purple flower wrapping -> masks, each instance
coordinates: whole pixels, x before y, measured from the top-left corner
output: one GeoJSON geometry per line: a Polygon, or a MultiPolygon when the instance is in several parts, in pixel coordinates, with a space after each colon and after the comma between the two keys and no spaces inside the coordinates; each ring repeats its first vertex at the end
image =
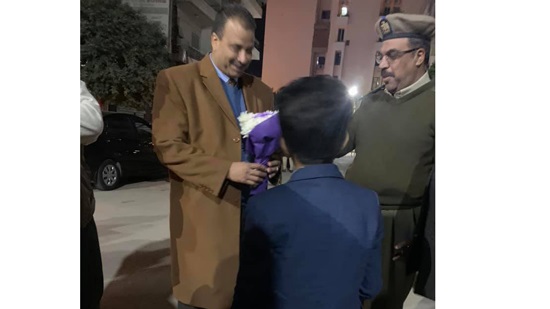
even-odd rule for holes
{"type": "MultiPolygon", "coordinates": [[[[278,115],[277,113],[254,127],[250,132],[248,138],[246,138],[245,150],[254,160],[254,162],[267,166],[270,158],[280,147],[281,130],[278,115]]],[[[267,177],[261,184],[251,190],[250,194],[255,195],[267,190],[268,182],[267,184],[267,177]]],[[[258,114],[258,116],[262,115],[263,114],[258,114]]]]}

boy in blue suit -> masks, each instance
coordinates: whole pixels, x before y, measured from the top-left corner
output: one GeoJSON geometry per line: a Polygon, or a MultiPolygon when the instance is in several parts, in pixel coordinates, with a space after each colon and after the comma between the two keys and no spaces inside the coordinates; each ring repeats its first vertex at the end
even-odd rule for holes
{"type": "Polygon", "coordinates": [[[275,97],[275,103],[278,107],[283,138],[281,144],[283,151],[293,158],[296,170],[287,183],[269,190],[250,199],[244,211],[240,264],[233,304],[233,309],[296,309],[340,309],[360,308],[365,299],[371,299],[381,290],[381,254],[382,224],[378,198],[375,192],[358,186],[344,180],[336,165],[331,164],[347,141],[347,127],[352,115],[352,105],[345,86],[338,80],[328,76],[303,77],[284,87],[275,97]]]}

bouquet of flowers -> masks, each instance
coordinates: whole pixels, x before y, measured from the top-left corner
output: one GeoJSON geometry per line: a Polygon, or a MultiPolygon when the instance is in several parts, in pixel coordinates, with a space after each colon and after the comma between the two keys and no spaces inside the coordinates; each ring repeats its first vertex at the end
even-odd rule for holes
{"type": "MultiPolygon", "coordinates": [[[[245,146],[245,151],[252,159],[254,163],[258,163],[267,166],[270,158],[280,147],[281,130],[277,111],[268,111],[260,113],[253,113],[243,112],[238,118],[241,128],[241,132],[245,146]]],[[[262,183],[253,189],[250,194],[254,195],[267,190],[267,178],[262,183]]]]}

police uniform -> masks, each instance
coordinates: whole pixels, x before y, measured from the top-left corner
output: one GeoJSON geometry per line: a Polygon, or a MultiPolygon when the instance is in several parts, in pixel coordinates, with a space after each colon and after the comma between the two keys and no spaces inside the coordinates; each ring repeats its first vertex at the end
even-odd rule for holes
{"type": "MultiPolygon", "coordinates": [[[[350,127],[350,140],[345,152],[355,149],[356,155],[353,163],[347,171],[346,179],[377,192],[379,196],[384,222],[384,239],[382,245],[382,256],[383,288],[379,296],[367,306],[376,309],[401,309],[414,281],[415,269],[411,263],[410,255],[406,255],[395,261],[391,259],[396,253],[395,245],[413,240],[423,198],[435,160],[435,85],[426,72],[424,76],[411,85],[393,94],[383,91],[384,87],[380,87],[363,98],[361,106],[354,114],[350,127]]],[[[429,41],[435,32],[434,18],[430,16],[405,14],[392,14],[380,18],[376,25],[376,29],[381,41],[399,38],[417,38],[429,41]]]]}

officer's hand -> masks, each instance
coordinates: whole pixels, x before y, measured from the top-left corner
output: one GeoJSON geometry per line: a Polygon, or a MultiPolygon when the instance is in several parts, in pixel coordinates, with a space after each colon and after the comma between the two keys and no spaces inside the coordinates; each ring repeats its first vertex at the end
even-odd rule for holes
{"type": "Polygon", "coordinates": [[[412,246],[412,242],[411,240],[407,240],[399,243],[394,246],[395,251],[393,255],[392,260],[395,261],[399,259],[408,255],[412,246]]]}
{"type": "Polygon", "coordinates": [[[275,176],[279,170],[281,163],[281,161],[277,160],[273,160],[275,161],[269,161],[267,171],[269,175],[269,179],[273,178],[275,176]]]}
{"type": "Polygon", "coordinates": [[[249,185],[253,186],[257,186],[264,180],[267,175],[267,171],[266,167],[260,164],[243,162],[233,162],[230,167],[229,172],[227,178],[232,181],[249,185]]]}

